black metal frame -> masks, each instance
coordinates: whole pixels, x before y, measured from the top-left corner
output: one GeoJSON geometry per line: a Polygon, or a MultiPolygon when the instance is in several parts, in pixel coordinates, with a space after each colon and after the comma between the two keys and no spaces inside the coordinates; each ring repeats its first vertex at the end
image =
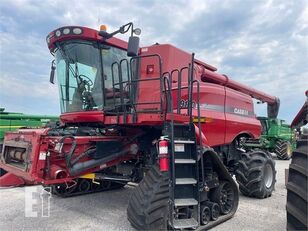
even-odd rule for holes
{"type": "MultiPolygon", "coordinates": [[[[172,82],[174,74],[177,73],[177,95],[176,114],[181,114],[181,98],[183,90],[187,89],[188,99],[187,116],[189,116],[191,122],[193,122],[192,107],[193,104],[192,99],[194,85],[197,85],[197,93],[198,97],[197,102],[198,116],[200,119],[200,108],[199,103],[200,99],[199,95],[200,91],[200,85],[198,80],[194,80],[194,52],[192,55],[191,62],[188,66],[180,69],[175,69],[170,72],[162,73],[162,60],[160,55],[156,54],[132,57],[129,62],[127,59],[123,59],[119,62],[112,63],[111,72],[112,70],[113,100],[113,106],[111,110],[105,110],[105,113],[111,115],[117,115],[118,120],[120,115],[124,115],[124,123],[126,120],[127,114],[133,114],[136,121],[138,113],[160,113],[166,120],[166,114],[169,113],[174,114],[172,95],[173,88],[172,87],[172,82]],[[139,82],[143,82],[146,81],[159,81],[160,89],[160,101],[144,102],[138,102],[139,97],[138,95],[139,82]],[[140,79],[140,60],[148,58],[153,58],[153,57],[158,59],[159,67],[159,76],[157,77],[145,79],[140,79]],[[147,110],[141,110],[137,111],[136,106],[139,105],[149,105],[152,104],[160,104],[159,109],[147,110]],[[188,71],[188,86],[182,86],[183,73],[184,69],[188,71]],[[117,104],[116,100],[115,87],[119,86],[120,103],[117,104]],[[124,64],[127,70],[127,80],[123,81],[123,68],[124,64]],[[118,73],[118,82],[115,82],[115,69],[118,73]],[[126,83],[127,91],[123,88],[126,83]]],[[[201,127],[200,121],[197,126],[201,127]]],[[[201,137],[201,129],[200,131],[200,139],[201,137]]]]}

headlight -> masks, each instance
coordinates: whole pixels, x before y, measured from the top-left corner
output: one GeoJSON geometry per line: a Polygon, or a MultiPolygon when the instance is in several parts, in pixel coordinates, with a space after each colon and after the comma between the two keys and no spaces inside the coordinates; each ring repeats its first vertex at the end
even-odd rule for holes
{"type": "Polygon", "coordinates": [[[55,33],[55,34],[58,38],[61,34],[61,31],[59,30],[58,29],[55,33]]]}
{"type": "Polygon", "coordinates": [[[69,28],[65,28],[64,30],[63,28],[63,34],[66,35],[70,33],[70,29],[69,28]]]}
{"type": "Polygon", "coordinates": [[[73,31],[74,34],[81,34],[82,33],[82,29],[80,28],[74,28],[73,31]]]}

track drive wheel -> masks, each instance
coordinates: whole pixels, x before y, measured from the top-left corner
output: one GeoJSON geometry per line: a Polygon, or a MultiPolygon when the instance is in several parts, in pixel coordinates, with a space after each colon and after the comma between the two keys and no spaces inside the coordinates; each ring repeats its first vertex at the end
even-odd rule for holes
{"type": "Polygon", "coordinates": [[[275,162],[274,161],[269,154],[260,150],[256,150],[241,154],[241,159],[239,162],[239,166],[236,172],[236,178],[239,185],[239,189],[243,195],[251,197],[261,198],[266,198],[270,196],[273,192],[276,180],[275,162]]]}
{"type": "Polygon", "coordinates": [[[160,171],[157,165],[155,165],[148,171],[146,175],[143,179],[135,189],[130,198],[127,210],[127,216],[132,226],[139,230],[167,230],[168,224],[168,210],[169,188],[169,175],[166,171],[164,173],[160,171]]]}
{"type": "Polygon", "coordinates": [[[287,212],[287,230],[308,230],[307,202],[308,194],[307,195],[308,179],[308,138],[302,139],[297,142],[297,149],[293,153],[292,157],[292,161],[289,167],[289,173],[287,187],[287,204],[286,208],[287,212]]]}
{"type": "Polygon", "coordinates": [[[231,211],[233,207],[234,201],[235,195],[234,197],[234,192],[229,182],[225,181],[224,181],[216,188],[215,189],[212,194],[212,200],[217,203],[219,204],[221,214],[227,214],[231,211]]]}
{"type": "Polygon", "coordinates": [[[292,147],[289,141],[283,140],[278,140],[276,143],[275,152],[277,156],[278,159],[285,160],[289,160],[291,158],[292,154],[292,147]]]}

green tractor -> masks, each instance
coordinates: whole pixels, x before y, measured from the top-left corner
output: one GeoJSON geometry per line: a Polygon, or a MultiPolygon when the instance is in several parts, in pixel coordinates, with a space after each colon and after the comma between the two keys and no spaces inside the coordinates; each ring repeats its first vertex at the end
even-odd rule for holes
{"type": "Polygon", "coordinates": [[[260,139],[248,139],[244,140],[242,144],[247,148],[258,148],[272,152],[276,154],[278,159],[284,160],[288,160],[291,158],[292,152],[296,147],[296,143],[295,134],[291,127],[283,120],[264,117],[257,117],[261,123],[262,127],[262,133],[260,139]]]}

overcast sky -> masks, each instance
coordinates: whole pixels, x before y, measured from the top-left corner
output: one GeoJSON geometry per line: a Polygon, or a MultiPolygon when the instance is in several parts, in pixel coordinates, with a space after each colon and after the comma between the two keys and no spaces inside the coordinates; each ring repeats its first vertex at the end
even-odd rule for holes
{"type": "MultiPolygon", "coordinates": [[[[57,86],[49,84],[50,63],[53,58],[50,54],[45,41],[46,35],[51,31],[59,27],[67,25],[79,25],[98,29],[100,24],[107,24],[110,31],[130,21],[142,29],[141,40],[141,45],[145,46],[157,43],[171,43],[189,52],[195,52],[197,58],[217,67],[219,72],[227,74],[231,78],[280,98],[281,106],[279,117],[285,119],[290,122],[304,102],[304,91],[308,89],[308,0],[257,1],[253,0],[240,1],[212,0],[161,1],[147,0],[141,1],[71,0],[67,1],[49,0],[28,1],[24,0],[0,0],[0,107],[5,107],[7,111],[15,111],[36,114],[51,114],[58,115],[60,111],[57,86]]],[[[256,105],[258,115],[264,115],[266,105],[256,105]]]]}

